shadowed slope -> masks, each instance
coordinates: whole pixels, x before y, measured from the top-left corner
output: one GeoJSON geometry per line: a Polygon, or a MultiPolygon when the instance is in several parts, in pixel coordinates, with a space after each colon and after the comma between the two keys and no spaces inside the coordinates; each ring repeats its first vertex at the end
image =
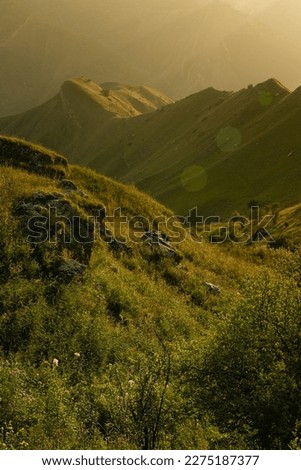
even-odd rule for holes
{"type": "Polygon", "coordinates": [[[46,103],[21,115],[0,119],[0,128],[4,130],[6,134],[17,135],[35,142],[39,142],[48,147],[73,156],[73,161],[81,160],[83,152],[92,149],[98,149],[103,136],[109,132],[108,128],[112,125],[112,121],[132,117],[155,110],[172,102],[167,96],[149,87],[134,87],[118,84],[100,86],[88,79],[80,78],[67,81],[63,84],[59,93],[46,103]]]}
{"type": "Polygon", "coordinates": [[[46,145],[70,156],[73,162],[86,165],[145,190],[179,213],[184,214],[191,208],[197,206],[206,215],[229,215],[235,210],[246,210],[248,201],[256,199],[262,204],[278,201],[284,206],[297,203],[300,199],[299,183],[301,142],[299,129],[300,115],[300,88],[292,93],[278,81],[273,79],[237,92],[224,92],[209,88],[175,103],[170,104],[150,113],[136,116],[143,110],[161,104],[166,104],[170,101],[159,93],[144,87],[134,88],[117,84],[105,84],[101,87],[82,79],[65,83],[59,95],[47,103],[20,116],[0,119],[0,130],[8,134],[18,135],[46,145]]]}

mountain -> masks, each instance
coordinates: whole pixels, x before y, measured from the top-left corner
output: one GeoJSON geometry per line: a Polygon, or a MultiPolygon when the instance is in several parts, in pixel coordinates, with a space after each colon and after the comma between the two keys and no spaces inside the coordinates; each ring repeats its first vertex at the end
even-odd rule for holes
{"type": "Polygon", "coordinates": [[[300,295],[300,251],[269,249],[265,241],[243,244],[212,245],[196,238],[196,233],[179,223],[170,211],[143,193],[82,167],[70,165],[66,158],[52,151],[22,140],[0,136],[0,349],[1,391],[0,414],[1,425],[0,444],[2,450],[109,449],[163,450],[183,448],[226,449],[299,449],[294,431],[301,418],[298,397],[300,393],[299,369],[300,295]]]}
{"type": "Polygon", "coordinates": [[[113,83],[107,83],[100,86],[87,79],[80,78],[73,80],[66,81],[57,95],[44,104],[27,112],[23,115],[2,120],[7,133],[15,133],[15,128],[19,128],[23,136],[30,137],[32,141],[39,141],[50,147],[55,148],[61,151],[73,153],[76,147],[82,149],[86,145],[90,150],[94,147],[98,148],[101,133],[106,134],[112,120],[129,118],[152,111],[173,102],[169,98],[157,91],[148,87],[134,87],[113,83]]]}
{"type": "Polygon", "coordinates": [[[301,63],[298,44],[291,36],[287,28],[276,29],[262,18],[239,11],[222,2],[190,0],[186,2],[179,0],[144,0],[143,4],[137,0],[117,0],[113,2],[106,0],[19,0],[1,1],[0,35],[0,116],[17,114],[38,105],[51,98],[63,82],[77,76],[89,77],[97,83],[109,82],[113,77],[119,83],[146,84],[163,91],[175,100],[209,86],[221,89],[238,90],[252,82],[256,83],[275,75],[292,89],[300,83],[299,74],[301,63]]]}
{"type": "Polygon", "coordinates": [[[202,215],[227,217],[237,210],[246,213],[249,201],[256,200],[261,206],[279,202],[282,208],[301,202],[299,185],[301,144],[299,131],[301,94],[299,88],[291,92],[279,82],[273,79],[237,92],[224,92],[209,88],[175,103],[168,104],[169,100],[158,92],[142,88],[139,105],[147,99],[152,102],[144,110],[150,109],[154,105],[167,105],[155,111],[137,116],[138,112],[137,101],[129,100],[129,86],[122,92],[123,102],[121,107],[121,92],[112,85],[108,96],[96,85],[83,79],[66,83],[59,94],[47,103],[22,115],[0,119],[0,132],[26,138],[68,155],[71,161],[89,166],[110,176],[135,185],[151,194],[179,214],[184,215],[194,207],[198,207],[202,215]]]}
{"type": "MultiPolygon", "coordinates": [[[[183,12],[182,2],[175,0],[163,2],[146,0],[142,6],[137,0],[117,1],[113,2],[93,0],[44,0],[41,4],[40,0],[16,0],[10,1],[2,0],[1,5],[1,20],[0,55],[2,66],[0,73],[0,96],[1,100],[0,115],[13,114],[38,105],[53,95],[62,82],[72,77],[82,75],[93,77],[98,83],[108,81],[113,76],[123,83],[150,83],[139,64],[133,63],[123,53],[124,45],[135,39],[141,38],[146,32],[155,30],[175,16],[180,16],[183,12]]],[[[195,0],[190,0],[188,6],[184,7],[185,11],[189,11],[199,3],[195,0]]]]}

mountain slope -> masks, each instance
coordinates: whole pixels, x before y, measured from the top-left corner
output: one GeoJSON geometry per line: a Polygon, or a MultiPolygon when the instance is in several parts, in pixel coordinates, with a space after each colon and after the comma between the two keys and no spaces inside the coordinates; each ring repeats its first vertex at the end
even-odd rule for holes
{"type": "MultiPolygon", "coordinates": [[[[262,205],[279,202],[283,207],[298,203],[300,199],[299,181],[301,144],[299,133],[300,107],[300,88],[292,93],[277,81],[272,79],[253,87],[251,86],[236,93],[218,91],[210,88],[152,113],[125,119],[124,108],[120,108],[119,98],[114,101],[114,90],[110,91],[109,98],[97,96],[86,109],[86,100],[81,96],[69,96],[70,109],[77,109],[76,114],[64,111],[60,97],[59,111],[50,102],[23,115],[0,119],[0,130],[5,133],[25,137],[48,146],[69,155],[73,162],[84,164],[128,183],[133,183],[151,194],[180,214],[185,214],[196,205],[204,215],[230,216],[236,209],[245,212],[249,201],[256,200],[262,205]],[[101,107],[95,100],[103,100],[101,107]]],[[[161,102],[165,104],[169,101],[164,98],[161,102]]],[[[127,102],[127,111],[132,109],[127,102]]],[[[53,102],[58,104],[58,96],[53,102]]]]}
{"type": "Polygon", "coordinates": [[[275,225],[272,232],[272,235],[276,242],[276,247],[284,247],[293,248],[300,245],[301,241],[301,204],[298,204],[292,207],[288,207],[282,210],[277,213],[276,218],[275,225]]]}
{"type": "MultiPolygon", "coordinates": [[[[172,0],[164,2],[145,1],[142,8],[140,1],[132,0],[111,2],[94,0],[83,1],[59,0],[46,0],[42,3],[38,0],[14,0],[1,3],[1,17],[0,58],[3,65],[0,72],[0,88],[1,98],[0,115],[14,114],[36,106],[52,96],[63,81],[82,74],[94,78],[98,83],[109,80],[114,76],[119,82],[150,83],[140,64],[133,63],[123,53],[124,46],[134,38],[141,38],[146,31],[151,31],[164,24],[175,15],[180,17],[184,9],[178,6],[183,2],[172,0]]],[[[194,9],[198,2],[194,0],[191,0],[185,10],[194,9]]]]}
{"type": "Polygon", "coordinates": [[[160,450],[190,448],[216,449],[220,448],[285,449],[298,447],[294,432],[301,416],[297,398],[300,394],[299,372],[300,354],[298,341],[300,328],[300,255],[297,251],[269,250],[264,242],[257,246],[215,246],[198,242],[181,225],[161,223],[171,217],[172,213],[145,194],[84,168],[72,166],[60,155],[27,142],[2,136],[0,140],[0,353],[1,391],[0,414],[1,425],[0,444],[1,450],[58,449],[111,449],[160,450]],[[181,239],[173,237],[180,227],[181,239]],[[147,220],[153,225],[145,233],[147,220]],[[117,218],[109,219],[119,207],[117,218]],[[120,216],[127,217],[126,225],[120,216]]]}
{"type": "Polygon", "coordinates": [[[16,0],[1,2],[0,32],[0,116],[15,114],[39,105],[51,97],[63,82],[73,77],[84,75],[99,83],[115,80],[121,83],[144,83],[163,91],[175,100],[209,86],[222,89],[237,90],[252,82],[262,81],[274,75],[293,89],[298,85],[301,62],[298,44],[292,39],[288,28],[274,28],[272,23],[268,25],[261,19],[236,10],[219,1],[144,0],[143,5],[136,0],[127,0],[110,2],[106,0],[43,0],[16,0]]]}
{"type": "Polygon", "coordinates": [[[87,79],[81,78],[74,80],[70,80],[64,83],[59,93],[46,103],[19,116],[0,119],[3,129],[8,134],[18,134],[33,141],[37,141],[58,151],[73,154],[75,159],[77,155],[76,149],[98,148],[101,133],[105,135],[111,120],[131,117],[152,111],[173,102],[169,98],[157,91],[148,87],[134,87],[113,83],[109,83],[99,86],[87,79]]]}

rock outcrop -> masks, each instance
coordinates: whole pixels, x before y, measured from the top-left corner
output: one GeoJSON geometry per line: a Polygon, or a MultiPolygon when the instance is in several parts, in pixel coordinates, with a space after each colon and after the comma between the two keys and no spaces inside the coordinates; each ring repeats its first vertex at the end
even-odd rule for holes
{"type": "Polygon", "coordinates": [[[0,136],[0,165],[4,165],[22,169],[34,173],[41,175],[59,179],[66,178],[67,172],[68,162],[66,158],[53,152],[48,151],[47,154],[43,149],[43,148],[21,140],[0,136]]]}
{"type": "Polygon", "coordinates": [[[62,194],[58,193],[51,193],[39,192],[31,195],[29,199],[25,201],[21,201],[19,205],[15,210],[15,214],[20,218],[23,231],[33,249],[33,253],[43,270],[48,274],[54,275],[59,274],[64,274],[69,278],[76,274],[82,274],[83,270],[83,266],[87,266],[90,260],[95,239],[94,232],[95,228],[94,219],[89,217],[71,202],[62,194]],[[53,261],[50,265],[46,263],[46,251],[51,248],[53,261]]]}

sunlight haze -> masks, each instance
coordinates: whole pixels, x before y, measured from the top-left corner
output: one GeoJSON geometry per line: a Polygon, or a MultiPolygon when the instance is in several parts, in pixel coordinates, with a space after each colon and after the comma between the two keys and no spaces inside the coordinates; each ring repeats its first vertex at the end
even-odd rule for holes
{"type": "Polygon", "coordinates": [[[299,2],[292,0],[283,1],[275,0],[258,1],[240,0],[163,0],[114,0],[18,0],[2,1],[0,24],[0,60],[5,66],[0,69],[0,115],[13,114],[39,104],[54,94],[66,79],[82,76],[88,77],[98,83],[111,81],[132,84],[142,84],[157,88],[172,98],[177,99],[211,86],[218,89],[234,90],[274,77],[282,82],[291,89],[295,89],[301,82],[301,56],[300,52],[301,36],[301,7],[299,2]]]}

